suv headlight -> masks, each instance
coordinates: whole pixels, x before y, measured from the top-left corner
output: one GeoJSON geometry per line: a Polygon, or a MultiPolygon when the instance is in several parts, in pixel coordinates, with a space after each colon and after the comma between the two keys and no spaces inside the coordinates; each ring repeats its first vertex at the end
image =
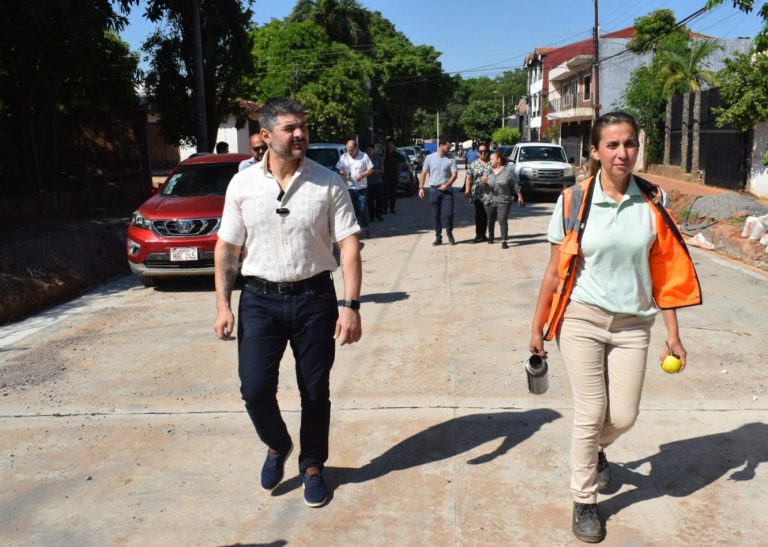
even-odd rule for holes
{"type": "Polygon", "coordinates": [[[151,222],[146,218],[138,211],[134,211],[131,218],[131,225],[139,227],[147,230],[151,230],[151,222]]]}
{"type": "Polygon", "coordinates": [[[522,174],[526,176],[532,176],[533,174],[533,168],[529,167],[523,167],[521,171],[522,174]]]}
{"type": "Polygon", "coordinates": [[[565,177],[569,177],[574,175],[574,170],[572,166],[569,166],[564,169],[564,175],[565,177]]]}

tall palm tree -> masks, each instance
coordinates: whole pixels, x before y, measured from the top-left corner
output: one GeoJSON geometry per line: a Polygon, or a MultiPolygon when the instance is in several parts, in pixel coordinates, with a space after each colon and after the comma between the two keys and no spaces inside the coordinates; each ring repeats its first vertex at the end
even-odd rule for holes
{"type": "Polygon", "coordinates": [[[331,40],[349,45],[359,45],[368,42],[368,27],[365,11],[356,0],[298,0],[294,8],[288,17],[288,21],[299,21],[310,20],[323,27],[331,40]]]}
{"type": "Polygon", "coordinates": [[[722,48],[713,41],[702,40],[694,42],[691,47],[682,52],[669,50],[659,52],[659,58],[661,65],[660,76],[666,93],[671,94],[676,93],[686,93],[700,91],[705,86],[715,86],[720,84],[715,72],[705,68],[704,60],[715,51],[722,48]]]}
{"type": "MultiPolygon", "coordinates": [[[[712,53],[721,47],[714,42],[705,40],[695,42],[689,47],[681,51],[670,49],[659,51],[658,58],[661,65],[660,78],[663,84],[663,90],[670,96],[675,93],[682,93],[683,97],[681,157],[681,166],[687,173],[692,168],[689,141],[691,136],[689,124],[691,103],[691,92],[700,92],[705,85],[714,86],[719,85],[719,80],[714,72],[705,68],[704,60],[712,53]]],[[[694,135],[698,131],[694,126],[694,135]]]]}

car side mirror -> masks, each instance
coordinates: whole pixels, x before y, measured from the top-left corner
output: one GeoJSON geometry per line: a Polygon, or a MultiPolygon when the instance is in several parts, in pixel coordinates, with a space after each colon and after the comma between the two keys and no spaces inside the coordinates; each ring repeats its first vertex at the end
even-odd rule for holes
{"type": "Polygon", "coordinates": [[[574,157],[569,157],[568,160],[568,162],[572,164],[576,162],[575,161],[574,157]]]}

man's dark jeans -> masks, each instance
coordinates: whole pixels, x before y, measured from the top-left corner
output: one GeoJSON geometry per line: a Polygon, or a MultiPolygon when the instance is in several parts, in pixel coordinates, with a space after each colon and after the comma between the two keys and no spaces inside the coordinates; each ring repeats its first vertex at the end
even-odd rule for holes
{"type": "Polygon", "coordinates": [[[386,212],[383,193],[384,190],[383,183],[369,183],[368,188],[368,211],[370,220],[374,220],[376,218],[381,216],[381,214],[386,212]]]}
{"type": "Polygon", "coordinates": [[[300,436],[299,472],[303,473],[308,467],[315,466],[322,468],[328,456],[328,442],[330,415],[329,380],[330,372],[335,356],[335,343],[333,336],[338,315],[337,301],[333,281],[328,273],[327,283],[322,281],[319,288],[302,294],[289,294],[267,293],[246,283],[240,298],[238,331],[239,371],[242,398],[259,437],[268,447],[283,452],[287,451],[292,441],[281,415],[277,400],[279,364],[289,341],[296,361],[295,368],[302,406],[300,436]]]}
{"type": "Polygon", "coordinates": [[[433,210],[434,226],[436,238],[440,239],[442,236],[442,217],[444,213],[446,217],[446,230],[447,234],[452,234],[454,218],[454,196],[452,188],[442,191],[432,185],[429,189],[429,199],[433,210]]]}
{"type": "Polygon", "coordinates": [[[484,204],[478,199],[472,201],[473,202],[475,213],[475,219],[476,237],[481,238],[485,236],[488,226],[488,219],[484,204]]]}

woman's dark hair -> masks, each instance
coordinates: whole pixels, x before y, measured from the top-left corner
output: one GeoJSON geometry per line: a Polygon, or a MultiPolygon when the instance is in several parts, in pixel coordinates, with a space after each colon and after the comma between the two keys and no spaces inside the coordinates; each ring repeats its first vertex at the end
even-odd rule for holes
{"type": "Polygon", "coordinates": [[[501,165],[503,166],[507,164],[507,161],[503,154],[500,150],[496,150],[491,153],[491,155],[496,155],[499,159],[501,165]]]}
{"type": "MultiPolygon", "coordinates": [[[[596,149],[598,149],[603,129],[608,126],[625,123],[629,124],[633,129],[635,133],[635,137],[639,139],[639,127],[634,117],[627,113],[622,111],[617,111],[604,114],[596,120],[592,127],[590,135],[590,145],[596,149]]],[[[595,176],[600,166],[599,161],[590,156],[590,175],[595,176]]]]}

